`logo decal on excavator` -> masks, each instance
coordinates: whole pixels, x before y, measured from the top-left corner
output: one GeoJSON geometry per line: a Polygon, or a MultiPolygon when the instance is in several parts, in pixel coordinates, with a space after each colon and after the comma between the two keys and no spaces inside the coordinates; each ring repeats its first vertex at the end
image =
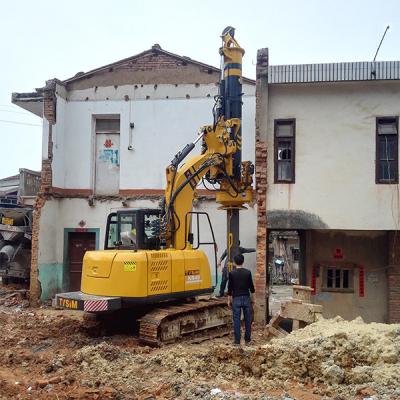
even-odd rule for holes
{"type": "Polygon", "coordinates": [[[129,262],[124,262],[124,272],[135,272],[136,270],[136,262],[134,261],[127,261],[129,262]]]}
{"type": "Polygon", "coordinates": [[[185,273],[186,276],[193,275],[200,275],[200,271],[198,269],[196,270],[186,270],[185,273]]]}
{"type": "Polygon", "coordinates": [[[185,271],[186,283],[199,283],[203,280],[201,280],[200,270],[187,270],[185,271]]]}
{"type": "Polygon", "coordinates": [[[59,304],[61,307],[73,309],[78,309],[78,304],[77,300],[73,300],[61,298],[59,298],[59,304]]]}

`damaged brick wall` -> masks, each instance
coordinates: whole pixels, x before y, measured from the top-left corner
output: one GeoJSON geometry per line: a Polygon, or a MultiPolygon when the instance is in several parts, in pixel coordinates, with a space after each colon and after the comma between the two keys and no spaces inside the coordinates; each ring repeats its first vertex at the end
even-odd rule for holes
{"type": "Polygon", "coordinates": [[[92,73],[84,74],[71,79],[67,84],[67,90],[81,90],[96,87],[133,84],[180,84],[189,83],[208,84],[206,83],[216,84],[219,79],[219,71],[215,68],[192,60],[188,58],[177,56],[162,50],[159,45],[154,45],[152,49],[138,55],[130,59],[100,68],[92,73]]]}
{"type": "Polygon", "coordinates": [[[388,323],[400,323],[400,231],[389,232],[389,250],[389,257],[388,280],[388,323]]]}
{"type": "Polygon", "coordinates": [[[153,45],[153,52],[146,55],[142,57],[139,57],[117,67],[119,69],[131,69],[141,71],[148,70],[152,70],[156,68],[168,69],[186,65],[187,64],[183,60],[175,59],[171,57],[161,53],[157,51],[160,47],[157,45],[153,45]]]}
{"type": "Polygon", "coordinates": [[[30,278],[30,302],[32,306],[37,306],[40,298],[40,284],[38,278],[38,269],[39,265],[38,261],[39,249],[39,236],[41,211],[45,204],[48,196],[50,195],[52,186],[52,160],[53,156],[52,127],[55,123],[56,119],[56,106],[55,85],[55,81],[49,81],[44,89],[43,96],[43,117],[49,122],[48,133],[48,151],[47,158],[42,155],[41,185],[35,202],[33,214],[32,231],[31,267],[30,278]]]}
{"type": "Polygon", "coordinates": [[[255,279],[256,299],[255,316],[255,320],[262,324],[266,324],[267,314],[268,289],[267,282],[267,250],[268,252],[267,235],[266,204],[267,176],[267,153],[265,113],[268,94],[267,74],[268,60],[268,49],[262,49],[258,51],[256,72],[257,76],[256,85],[256,126],[255,165],[257,212],[257,249],[255,279]]]}

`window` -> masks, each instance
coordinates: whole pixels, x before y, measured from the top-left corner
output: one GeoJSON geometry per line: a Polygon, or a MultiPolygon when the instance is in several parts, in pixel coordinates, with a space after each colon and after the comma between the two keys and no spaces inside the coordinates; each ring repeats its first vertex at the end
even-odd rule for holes
{"type": "Polygon", "coordinates": [[[398,183],[398,152],[399,154],[398,145],[398,117],[379,117],[376,121],[376,183],[381,184],[394,184],[398,183]]]}
{"type": "Polygon", "coordinates": [[[136,214],[120,214],[119,217],[119,225],[120,233],[124,232],[136,234],[136,214]]]}
{"type": "Polygon", "coordinates": [[[136,213],[119,213],[118,216],[118,221],[119,237],[120,241],[123,246],[137,248],[137,240],[136,217],[136,213]]]}
{"type": "Polygon", "coordinates": [[[160,217],[158,212],[156,213],[153,212],[144,214],[144,223],[143,248],[153,250],[160,248],[160,242],[159,238],[160,230],[160,217]]]}
{"type": "Polygon", "coordinates": [[[295,183],[295,119],[286,119],[284,120],[275,120],[274,127],[274,159],[275,183],[295,183]]]}
{"type": "Polygon", "coordinates": [[[96,132],[97,134],[104,133],[119,133],[120,131],[120,121],[119,117],[114,117],[116,118],[104,119],[96,118],[96,132]]]}
{"type": "Polygon", "coordinates": [[[293,261],[298,262],[299,262],[300,256],[300,249],[298,248],[291,248],[293,261]]]}
{"type": "Polygon", "coordinates": [[[108,215],[106,230],[105,246],[104,248],[105,250],[109,249],[113,249],[115,248],[118,241],[117,222],[117,217],[116,213],[113,213],[108,215]]]}
{"type": "Polygon", "coordinates": [[[353,292],[353,270],[347,268],[329,267],[324,268],[324,279],[323,290],[329,291],[353,292]]]}

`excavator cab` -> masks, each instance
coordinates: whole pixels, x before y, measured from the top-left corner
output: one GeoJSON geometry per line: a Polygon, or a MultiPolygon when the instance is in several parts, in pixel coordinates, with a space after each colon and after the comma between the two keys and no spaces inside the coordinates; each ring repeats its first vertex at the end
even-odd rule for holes
{"type": "Polygon", "coordinates": [[[160,209],[128,209],[114,212],[108,215],[104,245],[105,250],[123,249],[128,250],[160,250],[160,244],[159,234],[160,228],[160,209]]]}

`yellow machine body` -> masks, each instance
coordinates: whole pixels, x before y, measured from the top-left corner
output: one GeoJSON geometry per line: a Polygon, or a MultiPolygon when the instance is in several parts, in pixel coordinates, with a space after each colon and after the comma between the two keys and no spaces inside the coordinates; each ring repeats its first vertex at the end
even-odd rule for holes
{"type": "Polygon", "coordinates": [[[190,249],[182,250],[169,249],[165,250],[141,250],[134,252],[130,250],[117,250],[89,251],[84,254],[81,287],[83,293],[99,296],[117,296],[132,302],[149,302],[151,298],[168,300],[174,298],[195,296],[204,293],[212,293],[211,271],[207,257],[203,251],[190,249]]]}

